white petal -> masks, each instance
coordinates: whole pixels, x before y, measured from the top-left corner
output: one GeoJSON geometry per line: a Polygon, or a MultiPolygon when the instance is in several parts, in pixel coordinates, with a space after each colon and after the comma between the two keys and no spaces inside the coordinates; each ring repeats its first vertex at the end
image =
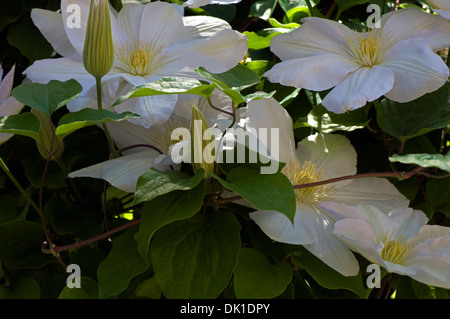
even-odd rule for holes
{"type": "Polygon", "coordinates": [[[359,219],[352,219],[350,218],[337,221],[334,226],[334,235],[336,236],[351,249],[356,252],[360,254],[370,261],[375,263],[377,254],[376,250],[377,246],[377,239],[370,224],[363,220],[359,219]]]}
{"type": "Polygon", "coordinates": [[[279,83],[285,86],[291,86],[316,91],[326,90],[336,85],[342,81],[352,72],[359,68],[356,64],[345,56],[334,54],[323,54],[321,55],[314,55],[305,57],[288,59],[277,64],[264,74],[271,82],[279,83]]]}
{"type": "MultiPolygon", "coordinates": [[[[308,250],[319,258],[329,266],[344,276],[354,276],[358,274],[359,270],[359,264],[355,257],[348,247],[335,236],[332,232],[334,228],[334,222],[329,219],[326,215],[317,210],[315,222],[313,225],[314,229],[313,231],[315,239],[313,244],[304,245],[308,250]]],[[[307,228],[312,232],[311,226],[307,228]]]]}
{"type": "Polygon", "coordinates": [[[418,233],[414,237],[410,238],[410,241],[413,246],[415,246],[422,242],[424,242],[428,240],[440,237],[450,236],[450,227],[435,225],[423,225],[420,229],[418,233]]]}
{"type": "Polygon", "coordinates": [[[437,51],[450,46],[450,34],[448,31],[450,28],[450,21],[436,15],[426,13],[416,9],[410,8],[409,8],[396,11],[382,20],[382,26],[383,34],[390,36],[392,41],[400,41],[413,38],[421,38],[422,42],[426,42],[431,46],[433,51],[437,51]]]}
{"type": "Polygon", "coordinates": [[[177,95],[160,95],[158,96],[153,96],[141,97],[130,99],[120,104],[115,107],[116,111],[120,113],[128,111],[142,116],[142,118],[130,119],[130,121],[136,124],[142,125],[147,128],[148,128],[155,124],[165,122],[169,118],[172,113],[177,101],[177,95]]]}
{"type": "Polygon", "coordinates": [[[24,105],[24,104],[18,101],[13,97],[12,96],[3,101],[4,102],[0,104],[0,116],[4,116],[11,115],[19,114],[22,109],[24,105]]]}
{"type": "MultiPolygon", "coordinates": [[[[417,273],[412,278],[429,285],[450,289],[450,233],[446,235],[429,239],[413,247],[409,254],[402,262],[403,263],[411,268],[415,269],[417,273]]],[[[436,226],[427,226],[431,228],[436,226]]]]}
{"type": "Polygon", "coordinates": [[[444,18],[448,20],[450,20],[450,11],[448,10],[443,10],[435,9],[434,11],[444,18]]]}
{"type": "Polygon", "coordinates": [[[25,70],[24,74],[32,81],[38,83],[43,83],[45,84],[52,80],[67,81],[71,79],[77,80],[83,87],[82,95],[87,92],[88,89],[95,85],[95,78],[86,71],[82,63],[66,58],[59,58],[57,59],[47,59],[35,61],[32,65],[25,70]]]}
{"type": "Polygon", "coordinates": [[[209,38],[214,36],[223,30],[227,30],[231,29],[230,25],[225,21],[221,19],[213,17],[203,16],[190,16],[186,17],[183,17],[183,21],[188,35],[193,38],[209,37],[209,38]]]}
{"type": "MultiPolygon", "coordinates": [[[[129,121],[122,121],[116,122],[107,123],[108,129],[115,143],[119,149],[125,148],[134,145],[142,144],[143,145],[153,145],[154,142],[150,133],[149,135],[149,130],[143,126],[135,124],[129,121]]],[[[143,148],[135,148],[128,151],[128,153],[140,152],[143,148]]]]}
{"type": "Polygon", "coordinates": [[[335,201],[353,206],[354,205],[372,205],[378,208],[382,211],[386,213],[395,209],[406,208],[409,204],[409,200],[404,195],[399,192],[395,186],[390,183],[387,179],[379,178],[366,178],[354,179],[348,184],[342,187],[336,188],[337,192],[333,195],[334,201],[335,201]]]}
{"type": "Polygon", "coordinates": [[[394,75],[392,71],[385,67],[378,66],[374,66],[370,68],[361,68],[354,72],[348,75],[346,79],[337,85],[322,101],[323,106],[334,113],[345,113],[343,112],[354,110],[363,106],[368,102],[373,101],[391,90],[394,84],[394,75]]]}
{"type": "Polygon", "coordinates": [[[211,38],[199,38],[185,42],[180,42],[169,47],[165,53],[164,65],[161,70],[157,70],[159,74],[166,69],[173,73],[174,71],[185,67],[196,68],[200,66],[204,67],[209,71],[215,73],[221,73],[233,67],[242,60],[247,52],[247,37],[233,30],[224,30],[211,38]]]}
{"type": "Polygon", "coordinates": [[[282,61],[292,59],[320,55],[337,55],[351,59],[348,49],[348,40],[354,40],[356,33],[351,30],[347,27],[337,22],[331,20],[318,18],[305,18],[303,24],[298,28],[286,34],[281,34],[274,37],[271,42],[271,51],[275,53],[282,61]]]}
{"type": "Polygon", "coordinates": [[[88,177],[107,180],[112,185],[127,192],[135,192],[137,181],[140,175],[150,168],[155,167],[160,170],[166,170],[170,168],[166,166],[159,166],[155,165],[154,161],[160,154],[153,150],[146,150],[133,154],[124,156],[104,162],[85,168],[75,171],[69,174],[70,178],[78,177],[88,177]]]}
{"type": "Polygon", "coordinates": [[[449,76],[449,69],[440,57],[432,51],[430,47],[420,39],[408,39],[397,44],[385,54],[385,60],[382,65],[392,70],[394,77],[394,85],[391,91],[384,95],[390,99],[401,103],[411,101],[425,94],[436,90],[445,84],[449,76]]]}
{"type": "Polygon", "coordinates": [[[4,78],[2,80],[3,68],[2,70],[0,65],[0,68],[1,72],[0,73],[0,103],[10,97],[13,86],[15,69],[15,65],[13,65],[13,66],[4,78]]]}
{"type": "Polygon", "coordinates": [[[130,39],[136,39],[136,40],[140,39],[140,33],[143,11],[143,5],[136,3],[127,3],[129,4],[124,4],[122,8],[117,15],[117,19],[120,25],[130,39]]]}
{"type": "MultiPolygon", "coordinates": [[[[309,161],[316,165],[317,171],[323,170],[323,177],[326,179],[356,174],[357,155],[355,150],[348,139],[345,136],[337,134],[314,134],[298,143],[296,154],[298,160],[300,164],[309,161]]],[[[349,183],[349,181],[340,181],[342,182],[335,183],[336,187],[349,183]]]]}
{"type": "Polygon", "coordinates": [[[285,163],[295,157],[295,141],[292,128],[293,127],[292,120],[288,112],[273,98],[254,100],[248,103],[247,108],[246,129],[254,129],[257,135],[258,136],[261,129],[267,129],[267,138],[265,142],[260,139],[269,150],[274,158],[279,161],[285,163]],[[272,129],[277,129],[279,134],[277,139],[275,145],[272,145],[272,129]]]}
{"type": "MultiPolygon", "coordinates": [[[[83,54],[83,50],[86,31],[90,8],[90,0],[61,0],[61,12],[65,31],[69,40],[73,47],[81,57],[83,54]],[[73,18],[79,16],[80,20],[80,25],[75,27],[71,24],[66,22],[74,20],[73,18]],[[77,7],[78,13],[73,10],[77,7]]],[[[120,41],[128,37],[117,22],[110,5],[111,16],[111,28],[113,37],[115,41],[120,41]]]]}
{"type": "Polygon", "coordinates": [[[33,9],[31,13],[31,17],[34,24],[38,27],[40,31],[46,39],[52,46],[58,54],[65,57],[69,57],[73,59],[78,59],[81,63],[81,56],[76,52],[69,39],[65,31],[63,19],[61,13],[40,9],[33,9]]]}
{"type": "Polygon", "coordinates": [[[139,40],[145,43],[152,41],[152,44],[159,48],[161,46],[166,47],[180,41],[186,40],[187,36],[184,27],[183,21],[181,16],[176,9],[174,5],[161,2],[156,2],[140,6],[143,11],[141,21],[141,25],[139,37],[139,40]]]}
{"type": "Polygon", "coordinates": [[[249,214],[251,218],[257,224],[268,237],[278,242],[301,245],[310,244],[314,243],[314,235],[313,231],[315,227],[314,225],[316,218],[316,213],[314,209],[311,205],[304,205],[298,203],[293,223],[284,215],[276,211],[258,211],[249,214]]]}

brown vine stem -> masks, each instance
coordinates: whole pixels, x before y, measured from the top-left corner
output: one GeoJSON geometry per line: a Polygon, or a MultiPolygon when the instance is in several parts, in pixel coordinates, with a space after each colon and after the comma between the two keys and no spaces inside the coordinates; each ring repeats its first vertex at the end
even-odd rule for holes
{"type": "MultiPolygon", "coordinates": [[[[385,178],[390,177],[394,177],[403,180],[407,179],[417,174],[422,175],[433,178],[445,178],[450,176],[450,174],[442,175],[438,176],[429,174],[421,171],[424,168],[420,167],[416,169],[409,172],[402,171],[400,172],[393,172],[371,173],[364,173],[339,177],[316,182],[312,183],[293,185],[293,189],[298,189],[318,186],[327,184],[334,183],[341,181],[355,179],[359,178],[378,177],[383,177],[385,178]]],[[[227,198],[220,198],[216,200],[217,204],[221,205],[242,199],[240,195],[227,198]]]]}
{"type": "Polygon", "coordinates": [[[73,244],[62,246],[55,246],[53,247],[53,251],[58,254],[63,251],[65,251],[77,248],[83,246],[91,244],[95,242],[106,238],[116,233],[131,227],[140,223],[140,219],[136,219],[110,230],[106,232],[86,240],[78,242],[73,244]]]}

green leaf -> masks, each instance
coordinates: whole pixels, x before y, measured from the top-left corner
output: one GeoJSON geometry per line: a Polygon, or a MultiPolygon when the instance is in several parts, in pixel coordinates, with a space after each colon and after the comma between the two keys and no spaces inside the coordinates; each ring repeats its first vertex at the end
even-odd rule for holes
{"type": "Polygon", "coordinates": [[[70,288],[67,286],[64,287],[59,296],[58,299],[98,299],[98,285],[95,281],[88,277],[82,276],[80,278],[81,288],[70,288]]]}
{"type": "Polygon", "coordinates": [[[12,91],[12,95],[19,101],[24,104],[41,111],[45,114],[49,116],[59,108],[65,105],[71,101],[82,92],[82,86],[76,81],[74,79],[63,82],[56,80],[52,80],[46,84],[34,83],[29,83],[23,84],[17,87],[12,91]]]}
{"type": "Polygon", "coordinates": [[[257,250],[252,248],[242,248],[239,254],[238,261],[234,274],[234,290],[237,298],[242,299],[266,299],[275,297],[281,294],[286,288],[291,281],[292,277],[292,271],[290,266],[283,262],[279,262],[271,264],[263,254],[257,250]]]}
{"type": "MultiPolygon", "coordinates": [[[[289,11],[291,9],[298,7],[303,7],[307,6],[306,1],[304,0],[279,0],[280,7],[282,8],[285,13],[289,11]]],[[[311,4],[313,7],[319,4],[320,0],[311,0],[311,4]]]]}
{"type": "Polygon", "coordinates": [[[250,9],[249,14],[251,16],[259,18],[264,20],[268,20],[272,15],[275,9],[277,2],[277,0],[261,0],[253,3],[250,9]]]}
{"type": "Polygon", "coordinates": [[[56,196],[49,198],[45,204],[44,210],[45,214],[49,218],[54,229],[59,235],[74,234],[81,240],[88,239],[103,232],[104,230],[104,221],[103,214],[95,210],[85,208],[78,203],[73,203],[72,201],[56,196]],[[64,215],[60,213],[64,211],[64,215]]]}
{"type": "Polygon", "coordinates": [[[46,239],[42,225],[34,222],[21,220],[17,220],[0,224],[0,259],[4,265],[10,269],[18,270],[27,268],[32,269],[40,268],[50,261],[54,260],[52,255],[43,254],[41,250],[41,245],[46,239]]]}
{"type": "Polygon", "coordinates": [[[148,83],[144,85],[137,86],[121,97],[112,105],[115,106],[123,102],[128,99],[139,97],[158,95],[179,94],[194,94],[208,98],[212,95],[215,87],[208,84],[205,84],[197,80],[168,77],[152,83],[148,83]]]}
{"type": "Polygon", "coordinates": [[[57,127],[55,132],[58,137],[62,138],[75,131],[84,127],[104,123],[115,121],[120,121],[128,119],[141,117],[138,115],[130,112],[126,112],[118,114],[107,110],[102,110],[86,108],[77,112],[73,112],[65,114],[60,120],[57,127]]]}
{"type": "Polygon", "coordinates": [[[163,172],[159,171],[154,168],[151,168],[142,174],[138,180],[134,200],[134,204],[138,204],[145,201],[149,201],[161,195],[177,190],[181,190],[183,191],[191,189],[197,186],[202,180],[204,174],[204,170],[200,170],[192,177],[184,173],[176,171],[167,171],[163,172]]]}
{"type": "MultiPolygon", "coordinates": [[[[7,37],[8,43],[19,49],[21,54],[27,58],[31,65],[34,61],[51,57],[55,53],[52,47],[34,24],[29,14],[24,14],[14,23],[9,26],[7,30],[7,37]]],[[[10,11],[10,9],[6,9],[1,11],[10,11]]]]}
{"type": "Polygon", "coordinates": [[[193,218],[172,223],[159,230],[153,238],[151,246],[152,258],[155,275],[166,298],[187,299],[185,298],[200,299],[217,298],[230,282],[236,263],[241,244],[240,235],[240,224],[234,215],[228,212],[214,212],[206,217],[197,215],[193,218]]]}
{"type": "Polygon", "coordinates": [[[427,182],[426,187],[426,192],[427,198],[429,203],[435,211],[439,211],[448,215],[450,215],[450,178],[446,178],[442,179],[433,179],[427,182]]]}
{"type": "Polygon", "coordinates": [[[399,155],[395,154],[388,159],[392,162],[400,162],[406,164],[414,164],[423,167],[436,167],[440,169],[445,171],[450,172],[450,152],[445,155],[439,154],[415,154],[399,155]]]}
{"type": "Polygon", "coordinates": [[[197,187],[186,191],[174,191],[157,197],[150,201],[145,203],[141,212],[141,220],[138,231],[135,236],[136,241],[138,246],[138,250],[142,256],[146,257],[148,252],[150,242],[153,236],[158,229],[173,222],[191,217],[201,209],[205,192],[205,187],[204,183],[200,183],[197,187]]]}
{"type": "Polygon", "coordinates": [[[270,47],[270,43],[272,38],[276,36],[276,35],[281,33],[277,32],[274,32],[268,35],[264,35],[264,36],[257,34],[259,33],[246,31],[244,33],[248,38],[248,49],[251,50],[258,50],[270,47]]]}
{"type": "Polygon", "coordinates": [[[339,15],[343,12],[357,5],[365,4],[366,3],[370,1],[368,0],[336,0],[336,2],[338,5],[338,15],[339,15]]]}
{"type": "Polygon", "coordinates": [[[135,292],[136,296],[154,299],[160,299],[161,297],[161,288],[155,277],[151,277],[151,278],[144,281],[137,287],[135,292]]]}
{"type": "Polygon", "coordinates": [[[291,183],[287,177],[280,172],[273,174],[261,174],[260,171],[253,168],[241,167],[237,167],[229,172],[225,180],[212,173],[210,174],[226,188],[240,195],[258,210],[275,210],[287,216],[292,222],[294,217],[296,208],[296,199],[294,190],[291,183]]]}
{"type": "Polygon", "coordinates": [[[386,98],[380,103],[377,116],[377,120],[382,130],[402,141],[405,141],[416,136],[425,134],[435,129],[439,129],[447,126],[450,121],[450,82],[447,82],[445,85],[436,91],[425,95],[413,101],[406,103],[397,103],[386,98]]]}
{"type": "Polygon", "coordinates": [[[118,295],[128,287],[128,285],[132,279],[146,271],[149,267],[150,261],[146,262],[137,250],[135,240],[134,242],[135,228],[132,228],[116,238],[109,254],[99,265],[97,274],[98,278],[99,298],[106,298],[118,295]]]}
{"type": "Polygon", "coordinates": [[[21,135],[33,138],[33,139],[37,140],[39,135],[40,123],[37,117],[30,112],[26,112],[24,113],[15,115],[5,116],[0,118],[0,133],[7,133],[21,135]]]}
{"type": "Polygon", "coordinates": [[[356,293],[359,297],[363,299],[367,298],[368,291],[366,289],[360,272],[357,276],[349,277],[344,276],[328,266],[321,260],[305,249],[302,249],[300,256],[292,255],[291,260],[296,266],[306,270],[317,282],[321,286],[328,289],[346,289],[356,293]]]}
{"type": "Polygon", "coordinates": [[[201,67],[198,68],[197,71],[200,75],[218,84],[219,88],[223,90],[230,89],[237,91],[240,91],[244,89],[252,86],[256,84],[261,83],[259,77],[254,71],[247,67],[241,64],[237,64],[234,68],[222,73],[212,73],[201,67]]]}
{"type": "Polygon", "coordinates": [[[33,279],[24,277],[20,277],[12,283],[10,287],[0,286],[0,300],[9,299],[40,299],[40,294],[41,290],[39,284],[33,279]]]}

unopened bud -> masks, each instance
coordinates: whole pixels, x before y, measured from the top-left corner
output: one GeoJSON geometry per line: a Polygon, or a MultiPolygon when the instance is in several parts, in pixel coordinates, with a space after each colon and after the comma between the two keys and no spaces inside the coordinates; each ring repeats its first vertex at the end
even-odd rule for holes
{"type": "Polygon", "coordinates": [[[191,138],[191,161],[193,168],[194,172],[196,172],[200,169],[204,169],[205,173],[204,178],[209,178],[209,172],[213,172],[215,167],[214,162],[214,154],[210,154],[209,152],[205,152],[205,149],[209,144],[214,142],[214,136],[209,141],[204,139],[206,130],[210,130],[210,126],[202,113],[197,107],[193,106],[192,112],[192,116],[190,132],[191,138]]]}
{"type": "Polygon", "coordinates": [[[62,139],[55,135],[55,128],[51,121],[50,117],[37,109],[32,109],[31,112],[39,119],[40,125],[39,134],[37,142],[37,145],[39,152],[43,158],[47,160],[51,155],[51,160],[57,160],[62,154],[64,150],[64,145],[62,139]]]}
{"type": "Polygon", "coordinates": [[[106,75],[112,68],[114,61],[114,47],[111,28],[111,20],[108,0],[91,0],[90,10],[87,24],[85,42],[83,52],[83,61],[85,69],[96,78],[100,78],[106,75]]]}

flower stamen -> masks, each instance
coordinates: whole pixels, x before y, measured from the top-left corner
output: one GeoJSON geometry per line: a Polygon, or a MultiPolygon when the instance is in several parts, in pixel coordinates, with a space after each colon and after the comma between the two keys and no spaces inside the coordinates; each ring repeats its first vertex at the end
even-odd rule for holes
{"type": "Polygon", "coordinates": [[[402,260],[409,252],[411,249],[411,243],[408,243],[408,241],[404,240],[402,234],[396,238],[392,233],[389,237],[387,231],[382,240],[384,246],[381,252],[381,259],[397,264],[399,264],[402,260]]]}
{"type": "Polygon", "coordinates": [[[137,76],[142,76],[144,77],[150,75],[152,70],[161,65],[160,61],[155,61],[156,59],[160,60],[165,55],[161,53],[163,47],[156,47],[152,42],[145,44],[135,39],[132,43],[122,43],[116,44],[116,58],[120,65],[119,67],[128,73],[137,76]]]}
{"type": "MultiPolygon", "coordinates": [[[[315,164],[310,161],[305,161],[301,167],[297,159],[293,159],[288,162],[282,171],[290,180],[295,185],[308,184],[318,182],[323,180],[323,170],[317,171],[315,164]]],[[[331,199],[331,196],[336,192],[335,187],[329,184],[295,189],[295,194],[298,201],[305,203],[319,203],[331,199]]]]}
{"type": "Polygon", "coordinates": [[[362,33],[354,32],[357,34],[356,39],[356,44],[352,39],[347,39],[349,46],[349,52],[361,66],[367,67],[371,67],[377,65],[381,63],[385,52],[387,36],[382,34],[381,28],[376,30],[364,31],[362,33]]]}

